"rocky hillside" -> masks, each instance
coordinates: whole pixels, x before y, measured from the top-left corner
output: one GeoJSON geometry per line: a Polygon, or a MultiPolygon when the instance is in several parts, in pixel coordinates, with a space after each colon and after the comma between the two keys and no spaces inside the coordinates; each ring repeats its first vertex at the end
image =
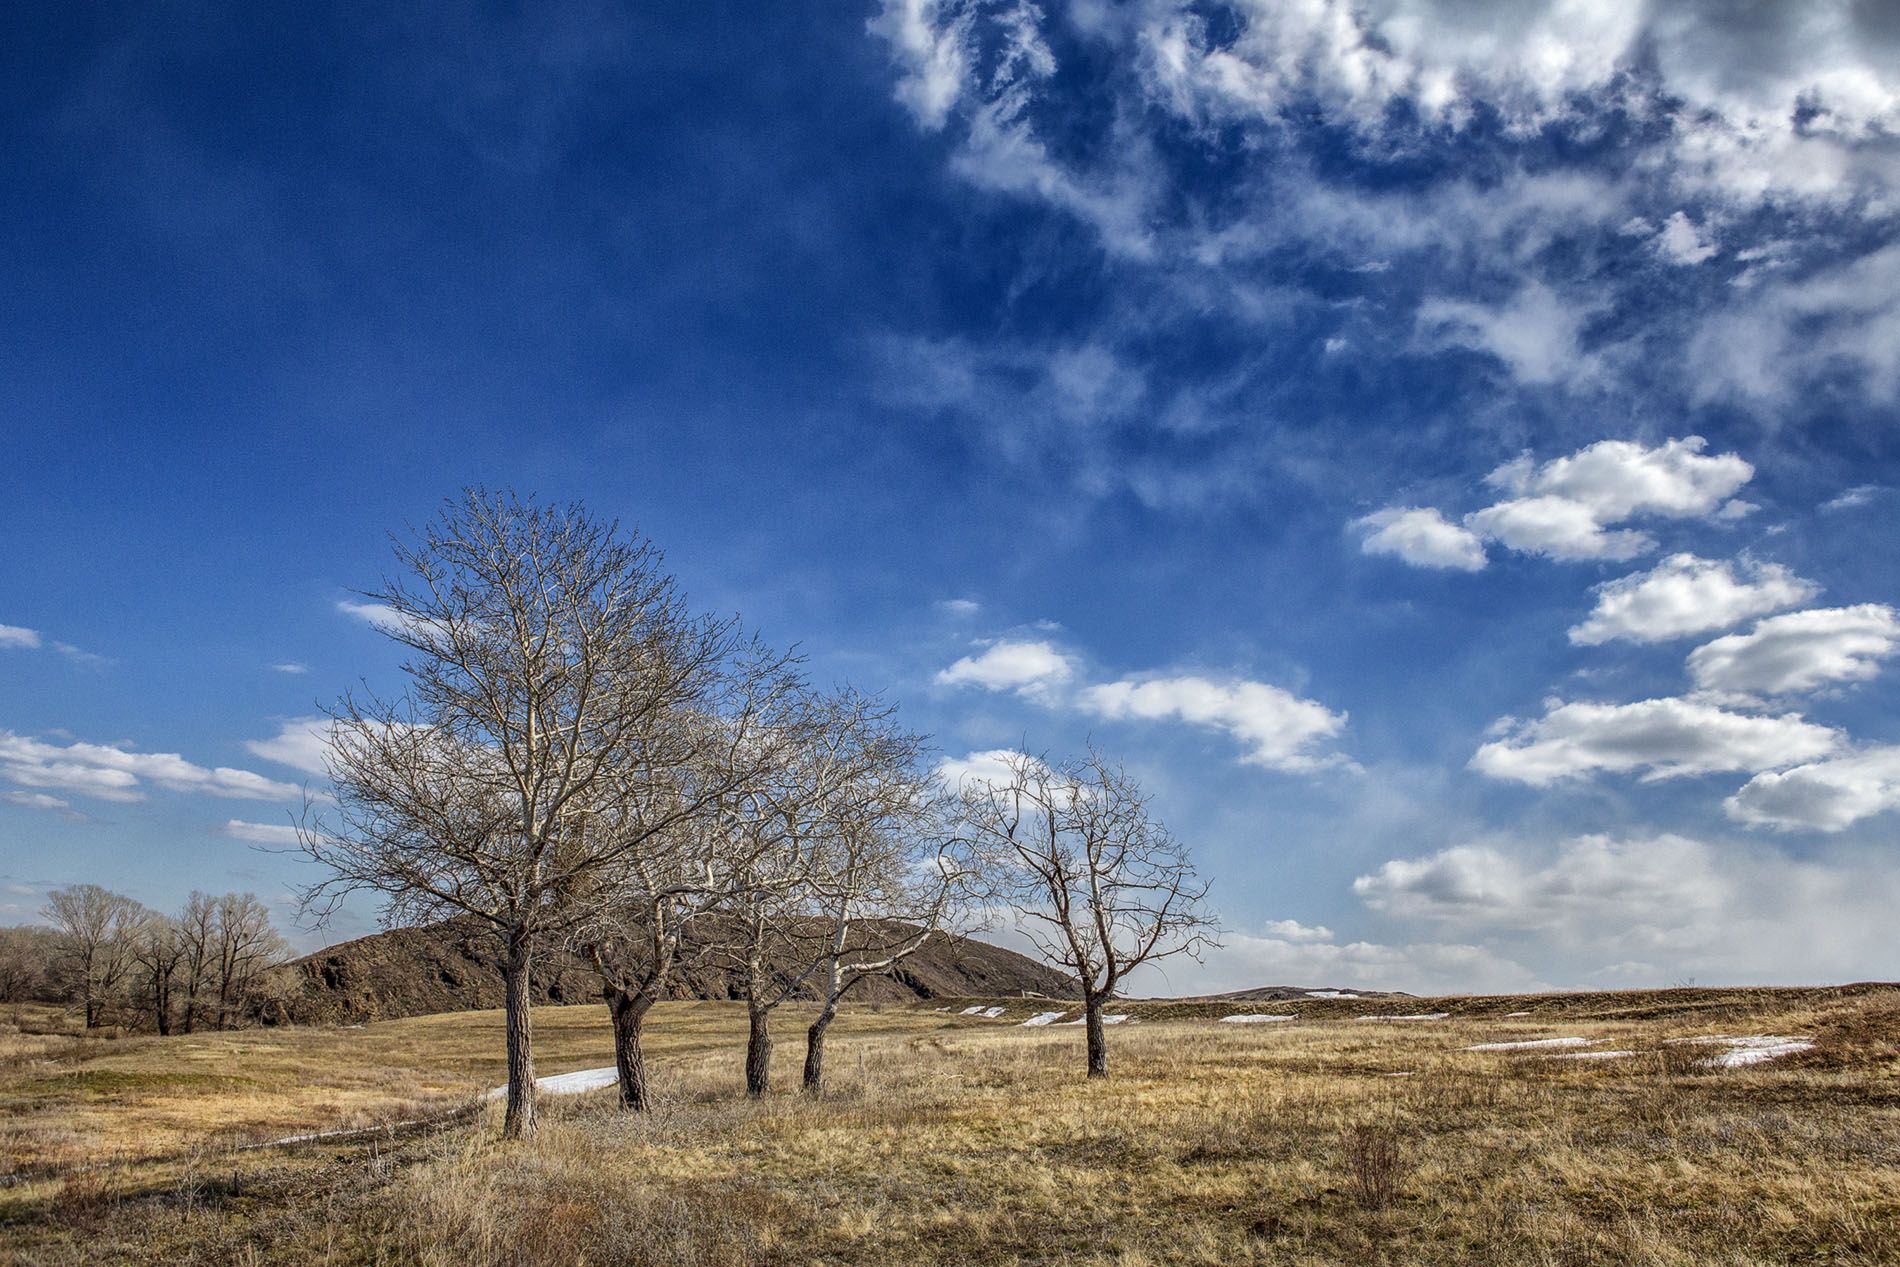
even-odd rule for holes
{"type": "MultiPolygon", "coordinates": [[[[259,1017],[267,1023],[350,1023],[442,1012],[501,1007],[503,1000],[500,948],[493,935],[472,920],[454,919],[432,925],[392,930],[332,946],[273,970],[259,1017]]],[[[862,980],[847,997],[856,1001],[906,1002],[941,997],[1070,996],[1075,992],[1068,976],[1018,954],[969,938],[937,938],[885,976],[862,980]]],[[[545,955],[533,975],[533,997],[537,1003],[581,1003],[599,999],[599,987],[591,968],[571,955],[545,955]]],[[[715,966],[694,966],[677,972],[671,993],[674,998],[707,999],[737,997],[733,974],[715,966]]]]}

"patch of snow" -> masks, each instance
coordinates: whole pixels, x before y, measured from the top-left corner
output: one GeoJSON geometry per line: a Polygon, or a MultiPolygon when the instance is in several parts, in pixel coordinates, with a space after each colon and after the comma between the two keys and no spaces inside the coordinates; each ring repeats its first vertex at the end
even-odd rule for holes
{"type": "Polygon", "coordinates": [[[1260,1014],[1237,1014],[1220,1018],[1221,1023],[1238,1024],[1247,1024],[1290,1021],[1297,1018],[1291,1014],[1282,1015],[1260,1014]]]}
{"type": "Polygon", "coordinates": [[[1544,1048],[1585,1046],[1601,1041],[1576,1036],[1542,1039],[1485,1043],[1464,1047],[1464,1051],[1481,1052],[1527,1050],[1544,1048]]]}
{"type": "Polygon", "coordinates": [[[1625,1058],[1635,1056],[1637,1052],[1628,1050],[1606,1050],[1598,1051],[1555,1053],[1550,1057],[1554,1059],[1583,1060],[1595,1060],[1625,1058]]]}
{"type": "MultiPolygon", "coordinates": [[[[1104,1014],[1101,1021],[1105,1026],[1122,1024],[1130,1020],[1128,1014],[1104,1014]]],[[[1058,1023],[1064,1026],[1080,1026],[1086,1024],[1086,1013],[1074,1020],[1058,1023]]]]}
{"type": "Polygon", "coordinates": [[[1333,990],[1311,990],[1305,992],[1305,997],[1316,999],[1357,999],[1361,997],[1358,993],[1333,990]]]}
{"type": "MultiPolygon", "coordinates": [[[[536,1089],[544,1094],[561,1095],[578,1094],[614,1085],[617,1081],[617,1070],[614,1065],[600,1068],[581,1070],[559,1075],[536,1078],[536,1089]]],[[[506,1096],[508,1086],[504,1084],[489,1091],[485,1098],[492,1100],[506,1096]]]]}
{"type": "Polygon", "coordinates": [[[1450,1014],[1443,1012],[1433,1013],[1394,1015],[1368,1015],[1354,1018],[1363,1021],[1435,1021],[1448,1019],[1450,1014]]]}
{"type": "Polygon", "coordinates": [[[1812,1049],[1815,1045],[1812,1040],[1791,1036],[1754,1035],[1750,1036],[1709,1036],[1665,1040],[1671,1043],[1696,1043],[1719,1044],[1730,1049],[1717,1054],[1707,1062],[1711,1067],[1734,1068],[1750,1066],[1812,1049]]]}
{"type": "Polygon", "coordinates": [[[984,1005],[974,1005],[963,1009],[959,1014],[966,1016],[975,1015],[984,1012],[984,1005]]]}
{"type": "Polygon", "coordinates": [[[1506,1018],[1516,1018],[1527,1017],[1533,1014],[1529,1011],[1517,1011],[1505,1014],[1506,1018]]]}
{"type": "Polygon", "coordinates": [[[1006,1009],[1001,1006],[993,1006],[983,1010],[978,1014],[984,1017],[993,1019],[1001,1016],[1006,1009]]]}
{"type": "Polygon", "coordinates": [[[1024,1027],[1036,1027],[1047,1026],[1060,1020],[1066,1013],[1066,1009],[1061,1011],[1045,1012],[1039,1013],[1020,1023],[1024,1027]]]}

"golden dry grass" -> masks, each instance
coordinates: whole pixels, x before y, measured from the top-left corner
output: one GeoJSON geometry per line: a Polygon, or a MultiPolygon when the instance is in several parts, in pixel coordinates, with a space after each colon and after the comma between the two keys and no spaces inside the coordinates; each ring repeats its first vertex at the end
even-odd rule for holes
{"type": "MultiPolygon", "coordinates": [[[[655,1015],[654,1056],[666,1107],[644,1117],[617,1112],[608,1093],[550,1102],[547,1128],[529,1145],[502,1145],[488,1119],[394,1141],[231,1153],[86,1171],[0,1192],[0,1237],[22,1263],[137,1261],[488,1264],[1010,1263],[1565,1264],[1874,1264],[1900,1261],[1900,990],[1742,996],[1663,1009],[1539,999],[1536,1016],[1389,1024],[1344,1019],[1229,1027],[1174,1006],[1112,1033],[1113,1077],[1093,1085],[1079,1077],[1081,1034],[974,1022],[923,1009],[852,1010],[841,1023],[830,1095],[814,1101],[786,1092],[752,1104],[738,1096],[742,1011],[731,1004],[668,1005],[655,1015]],[[1806,1034],[1816,1050],[1754,1069],[1707,1071],[1661,1040],[1714,1032],[1806,1034]],[[1566,1034],[1640,1052],[1629,1060],[1565,1061],[1541,1052],[1463,1052],[1471,1043],[1566,1034]]],[[[484,1014],[272,1035],[271,1079],[314,1071],[365,1098],[404,1090],[388,1069],[419,1070],[456,1093],[497,1080],[497,1018],[484,1014]]],[[[604,1063],[608,1044],[599,1008],[540,1011],[544,1072],[604,1063]]],[[[135,1047],[86,1058],[132,1072],[178,1068],[187,1051],[135,1047]]],[[[781,1025],[781,1080],[796,1077],[799,1028],[792,1014],[781,1025]]],[[[127,1089],[117,1137],[132,1137],[149,1101],[127,1089]]],[[[227,1120],[220,1093],[204,1092],[206,1120],[227,1120]]]]}

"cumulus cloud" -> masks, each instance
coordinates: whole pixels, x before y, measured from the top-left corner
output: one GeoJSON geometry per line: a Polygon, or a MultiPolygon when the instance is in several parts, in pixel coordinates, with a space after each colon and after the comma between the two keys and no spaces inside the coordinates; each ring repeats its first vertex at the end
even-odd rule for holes
{"type": "Polygon", "coordinates": [[[23,649],[30,650],[37,649],[43,644],[39,631],[29,628],[0,624],[0,649],[23,649]]]}
{"type": "Polygon", "coordinates": [[[1217,993],[1266,985],[1401,990],[1414,993],[1509,992],[1547,988],[1534,972],[1484,946],[1454,941],[1426,941],[1392,944],[1361,940],[1338,942],[1327,929],[1311,929],[1290,920],[1269,922],[1260,932],[1224,931],[1221,945],[1206,952],[1202,962],[1171,961],[1138,969],[1128,985],[1132,992],[1164,995],[1217,993]]]}
{"type": "Polygon", "coordinates": [[[336,602],[336,610],[383,632],[397,632],[403,628],[403,618],[391,607],[384,604],[345,599],[336,602]]]}
{"type": "Polygon", "coordinates": [[[1395,556],[1416,566],[1475,571],[1485,567],[1486,555],[1481,539],[1467,528],[1448,522],[1436,508],[1391,507],[1353,521],[1353,527],[1362,532],[1361,549],[1365,554],[1395,556]]]}
{"type": "Polygon", "coordinates": [[[1799,765],[1785,771],[1760,773],[1724,803],[1727,814],[1741,822],[1787,831],[1802,830],[1838,832],[1866,818],[1900,807],[1900,745],[1874,747],[1828,760],[1799,765]]]}
{"type": "Polygon", "coordinates": [[[223,824],[222,833],[231,838],[275,846],[292,846],[298,843],[297,829],[291,824],[268,824],[232,819],[223,824]]]}
{"type": "Polygon", "coordinates": [[[1644,781],[1726,771],[1752,772],[1777,769],[1833,754],[1841,745],[1840,733],[1794,715],[1756,716],[1727,711],[1712,704],[1690,699],[1664,698],[1621,704],[1551,702],[1543,718],[1532,721],[1506,719],[1499,738],[1480,747],[1469,765],[1487,776],[1542,786],[1599,772],[1624,773],[1642,770],[1644,781]]]}
{"type": "Polygon", "coordinates": [[[1511,496],[1465,518],[1466,527],[1509,548],[1562,560],[1626,560],[1654,548],[1654,538],[1642,531],[1611,528],[1640,515],[1666,518],[1735,517],[1750,509],[1731,496],[1753,477],[1753,466],[1735,454],[1705,455],[1706,439],[1692,435],[1651,447],[1634,441],[1606,440],[1538,466],[1527,455],[1498,467],[1485,480],[1511,496]]]}
{"type": "Polygon", "coordinates": [[[53,811],[70,809],[69,801],[43,793],[11,791],[0,793],[0,801],[24,808],[53,811]]]}
{"type": "Polygon", "coordinates": [[[1223,731],[1244,745],[1246,762],[1276,769],[1296,771],[1343,763],[1344,758],[1323,748],[1345,728],[1347,716],[1268,684],[1241,679],[1218,681],[1194,675],[1103,683],[1085,688],[1079,696],[1083,708],[1109,719],[1178,720],[1223,731]]]}
{"type": "Polygon", "coordinates": [[[1066,684],[1075,674],[1075,661],[1046,641],[1001,640],[991,644],[978,655],[962,657],[936,675],[938,684],[953,686],[976,686],[991,690],[1012,690],[1025,696],[1046,698],[1051,691],[1066,684]]]}
{"type": "Polygon", "coordinates": [[[1723,636],[1693,650],[1687,664],[1696,685],[1703,690],[1747,696],[1775,696],[1802,693],[1835,684],[1869,680],[1879,672],[1882,662],[1900,648],[1900,620],[1891,606],[1861,603],[1855,606],[1794,612],[1761,620],[1748,633],[1723,636]]]}
{"type": "Polygon", "coordinates": [[[946,758],[939,765],[938,774],[953,789],[961,790],[967,785],[1002,785],[1010,781],[1014,767],[1024,760],[1040,763],[1038,759],[1013,749],[991,749],[972,752],[961,758],[946,758]]]}
{"type": "Polygon", "coordinates": [[[293,799],[301,795],[300,788],[241,769],[226,767],[208,768],[191,763],[177,754],[132,752],[117,747],[80,742],[60,746],[0,729],[0,777],[22,787],[68,792],[109,801],[142,800],[147,782],[172,791],[200,793],[228,798],[268,800],[293,799]]]}
{"type": "Polygon", "coordinates": [[[1392,860],[1354,881],[1353,890],[1370,909],[1392,918],[1447,927],[1518,956],[1561,960],[1575,977],[1642,985],[1664,984],[1687,976],[1734,981],[1855,979],[1875,974],[1887,956],[1891,905],[1900,898],[1900,876],[1878,856],[1854,853],[1800,860],[1745,844],[1717,843],[1667,833],[1626,838],[1588,834],[1545,848],[1513,842],[1461,845],[1417,858],[1392,860]]]}
{"type": "Polygon", "coordinates": [[[1628,576],[1595,587],[1596,604],[1589,618],[1569,630],[1569,641],[1579,645],[1595,645],[1618,639],[1649,643],[1724,628],[1750,617],[1812,599],[1818,588],[1781,566],[1744,559],[1737,563],[1708,561],[1685,552],[1666,558],[1649,571],[1628,576]]]}

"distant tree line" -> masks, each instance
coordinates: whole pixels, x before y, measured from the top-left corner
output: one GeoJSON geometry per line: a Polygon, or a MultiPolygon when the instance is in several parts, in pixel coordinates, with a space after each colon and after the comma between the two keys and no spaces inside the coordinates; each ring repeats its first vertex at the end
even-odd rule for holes
{"type": "Polygon", "coordinates": [[[90,883],[50,891],[41,915],[47,924],[0,929],[0,1001],[46,1000],[78,1006],[87,1029],[116,1024],[148,1028],[161,1035],[235,1027],[252,1015],[264,971],[285,959],[288,946],[272,925],[268,908],[251,893],[192,894],[176,916],[151,910],[132,898],[90,883]]]}
{"type": "Polygon", "coordinates": [[[806,1033],[805,1090],[823,1090],[825,1035],[854,983],[892,968],[969,913],[1004,904],[1035,929],[1038,948],[1077,976],[1087,1021],[1089,1075],[1108,1072],[1102,1010],[1132,968],[1170,954],[1197,952],[1212,932],[1202,884],[1131,778],[1101,755],[1055,765],[1025,755],[994,778],[946,786],[931,748],[874,695],[812,685],[797,655],[775,650],[731,619],[693,612],[651,542],[567,508],[470,490],[395,549],[401,574],[364,595],[384,611],[378,626],[404,648],[407,689],[399,696],[347,695],[330,710],[329,800],[311,803],[298,835],[325,875],[303,897],[319,913],[352,891],[380,894],[391,925],[466,913],[484,922],[502,946],[508,1079],[504,1133],[527,1136],[537,1121],[529,985],[537,957],[565,947],[594,964],[612,1019],[622,1104],[640,1110],[652,1100],[641,1045],[643,1019],[681,965],[704,959],[729,969],[748,1008],[745,1089],[760,1096],[770,1083],[772,1012],[794,994],[817,994],[822,1006],[806,1033]]]}

